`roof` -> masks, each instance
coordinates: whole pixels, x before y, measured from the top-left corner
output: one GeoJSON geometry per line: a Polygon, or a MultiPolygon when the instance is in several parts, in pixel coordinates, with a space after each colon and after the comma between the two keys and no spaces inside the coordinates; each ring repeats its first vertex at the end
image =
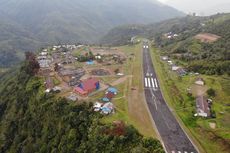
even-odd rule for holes
{"type": "Polygon", "coordinates": [[[107,102],[111,101],[106,97],[105,97],[101,99],[103,100],[101,101],[107,102]]]}
{"type": "Polygon", "coordinates": [[[119,91],[117,89],[113,87],[109,87],[107,90],[108,92],[117,93],[119,91]]]}
{"type": "Polygon", "coordinates": [[[77,96],[74,94],[72,94],[67,97],[67,98],[73,101],[74,101],[78,100],[77,96]]]}
{"type": "Polygon", "coordinates": [[[86,64],[91,65],[95,64],[94,63],[94,61],[90,60],[91,61],[87,61],[86,64]]]}
{"type": "Polygon", "coordinates": [[[102,103],[97,102],[94,104],[94,108],[100,108],[102,105],[102,103]]]}
{"type": "Polygon", "coordinates": [[[204,79],[199,77],[200,78],[196,78],[196,81],[204,81],[204,79]]]}
{"type": "Polygon", "coordinates": [[[81,68],[77,68],[79,69],[63,69],[59,70],[59,74],[63,76],[70,76],[73,75],[71,76],[76,75],[84,75],[85,74],[85,70],[81,68]]]}
{"type": "Polygon", "coordinates": [[[75,87],[74,90],[75,91],[83,95],[88,93],[79,87],[75,87]]]}
{"type": "Polygon", "coordinates": [[[106,94],[106,98],[111,99],[114,97],[114,93],[113,92],[109,92],[106,94]]]}
{"type": "Polygon", "coordinates": [[[180,68],[176,70],[178,74],[182,76],[187,74],[186,70],[182,68],[180,68]]]}
{"type": "Polygon", "coordinates": [[[84,80],[81,85],[82,85],[84,91],[85,89],[85,91],[94,90],[96,87],[96,83],[100,82],[99,81],[98,79],[94,78],[89,78],[91,79],[84,80]]]}
{"type": "Polygon", "coordinates": [[[196,99],[196,103],[197,113],[206,113],[208,117],[210,114],[210,110],[209,105],[207,100],[208,99],[203,96],[198,96],[196,99]]]}

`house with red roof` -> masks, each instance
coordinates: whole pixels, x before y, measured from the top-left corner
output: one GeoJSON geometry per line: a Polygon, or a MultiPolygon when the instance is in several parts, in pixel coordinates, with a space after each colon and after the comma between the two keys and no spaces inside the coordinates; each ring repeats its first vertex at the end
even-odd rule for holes
{"type": "Polygon", "coordinates": [[[98,79],[94,78],[89,78],[89,79],[81,81],[81,83],[77,86],[74,88],[74,92],[83,96],[86,96],[95,91],[99,89],[100,87],[100,83],[98,79]]]}

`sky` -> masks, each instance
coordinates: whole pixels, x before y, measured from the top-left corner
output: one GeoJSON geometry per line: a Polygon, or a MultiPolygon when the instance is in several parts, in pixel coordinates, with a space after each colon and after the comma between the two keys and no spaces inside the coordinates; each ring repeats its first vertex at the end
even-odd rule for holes
{"type": "Polygon", "coordinates": [[[221,13],[224,12],[229,12],[230,14],[230,0],[157,0],[171,6],[186,13],[190,13],[195,12],[199,15],[208,15],[215,14],[219,12],[221,13]]]}

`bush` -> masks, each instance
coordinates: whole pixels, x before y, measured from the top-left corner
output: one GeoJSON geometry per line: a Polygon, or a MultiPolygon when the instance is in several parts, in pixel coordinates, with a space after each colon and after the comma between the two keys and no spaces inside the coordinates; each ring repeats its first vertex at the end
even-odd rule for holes
{"type": "Polygon", "coordinates": [[[207,90],[207,94],[212,97],[215,97],[216,93],[214,89],[211,88],[207,90]]]}

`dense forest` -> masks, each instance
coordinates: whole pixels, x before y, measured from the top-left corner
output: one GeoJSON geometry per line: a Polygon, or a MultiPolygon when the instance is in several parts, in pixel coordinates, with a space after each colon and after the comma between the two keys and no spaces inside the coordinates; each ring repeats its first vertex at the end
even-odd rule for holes
{"type": "Polygon", "coordinates": [[[151,138],[144,138],[132,125],[126,125],[122,122],[116,122],[106,125],[101,123],[100,120],[103,116],[94,112],[93,112],[91,103],[74,104],[63,98],[56,98],[54,94],[45,94],[43,84],[44,80],[35,75],[38,68],[36,61],[34,61],[32,54],[27,54],[27,60],[19,70],[13,70],[0,76],[0,153],[7,153],[74,153],[117,153],[121,152],[134,153],[163,153],[164,151],[159,141],[151,138]]]}

